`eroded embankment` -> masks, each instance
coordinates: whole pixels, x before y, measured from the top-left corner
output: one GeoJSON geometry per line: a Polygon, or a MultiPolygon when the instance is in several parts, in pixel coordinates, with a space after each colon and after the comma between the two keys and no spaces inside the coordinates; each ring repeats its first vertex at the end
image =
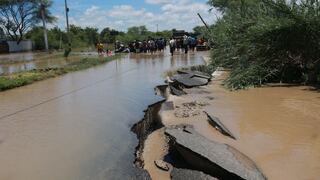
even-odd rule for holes
{"type": "MultiPolygon", "coordinates": [[[[176,75],[172,77],[173,81],[167,85],[160,85],[154,88],[156,94],[163,97],[164,99],[148,106],[148,107],[144,112],[145,114],[143,119],[137,123],[132,126],[131,131],[134,132],[139,140],[139,144],[136,148],[135,156],[136,154],[135,164],[139,167],[143,168],[144,162],[142,155],[145,141],[150,134],[156,130],[164,127],[159,113],[161,109],[163,103],[167,101],[168,96],[173,94],[176,95],[180,95],[185,94],[182,89],[186,87],[190,88],[195,86],[199,86],[206,85],[209,81],[211,77],[207,75],[204,79],[198,77],[201,77],[205,75],[198,71],[193,73],[191,71],[187,71],[188,69],[183,70],[178,70],[177,72],[182,75],[176,75]]],[[[203,69],[203,66],[197,66],[190,68],[193,70],[203,69]]]]}
{"type": "Polygon", "coordinates": [[[156,130],[164,127],[159,113],[161,109],[162,104],[167,101],[168,96],[172,95],[172,94],[176,95],[180,95],[184,94],[183,89],[185,86],[190,88],[194,86],[205,85],[209,82],[210,77],[206,77],[205,82],[197,80],[197,76],[199,76],[200,71],[196,71],[199,73],[194,73],[190,76],[186,75],[193,70],[199,70],[204,71],[205,67],[203,66],[194,66],[189,68],[184,68],[173,73],[181,72],[179,73],[184,75],[180,77],[176,76],[173,82],[164,85],[160,85],[154,88],[156,94],[163,97],[164,99],[148,106],[148,107],[144,112],[145,114],[142,120],[132,126],[131,131],[134,132],[139,140],[139,144],[136,148],[135,156],[136,155],[135,163],[138,167],[143,168],[144,162],[142,155],[145,141],[150,134],[156,130]],[[185,82],[185,84],[179,82],[181,81],[185,82]]]}
{"type": "Polygon", "coordinates": [[[149,134],[158,129],[162,127],[163,127],[163,125],[161,121],[161,117],[159,116],[159,112],[161,108],[161,104],[165,102],[167,100],[165,99],[162,100],[157,102],[153,104],[148,106],[148,107],[144,112],[145,114],[143,119],[137,123],[132,126],[131,131],[135,133],[136,134],[139,141],[139,143],[136,149],[135,155],[136,155],[135,163],[138,167],[143,168],[144,164],[144,162],[142,158],[142,154],[144,146],[144,143],[149,134]]]}
{"type": "MultiPolygon", "coordinates": [[[[227,179],[231,177],[234,179],[265,179],[265,177],[252,160],[233,147],[210,140],[201,134],[197,134],[198,129],[192,127],[205,122],[219,133],[235,140],[235,137],[221,121],[208,113],[206,108],[210,103],[194,100],[192,95],[188,95],[183,91],[190,92],[186,88],[194,89],[200,93],[205,93],[204,89],[194,87],[205,86],[209,83],[211,76],[195,71],[187,71],[183,70],[169,79],[168,85],[160,86],[156,88],[156,92],[166,98],[166,100],[151,106],[147,109],[144,119],[133,127],[140,141],[137,151],[137,164],[148,171],[153,179],[178,179],[183,177],[177,177],[178,173],[173,173],[182,171],[190,173],[194,177],[209,179],[219,178],[220,179],[227,179]],[[161,166],[170,167],[168,172],[163,171],[161,166]],[[183,150],[188,148],[188,152],[183,150]]],[[[215,98],[208,97],[209,101],[215,98]]]]}
{"type": "MultiPolygon", "coordinates": [[[[145,114],[142,120],[132,126],[131,131],[136,134],[139,141],[135,154],[136,158],[134,164],[141,168],[144,168],[145,164],[143,157],[143,151],[145,148],[145,142],[150,134],[158,130],[162,132],[162,136],[164,136],[164,131],[165,127],[162,121],[160,114],[160,110],[174,109],[172,102],[168,102],[168,97],[174,95],[178,96],[186,94],[183,90],[185,88],[191,88],[197,86],[202,86],[207,84],[210,80],[211,76],[206,76],[199,71],[190,72],[193,70],[203,70],[203,66],[196,66],[189,69],[182,69],[174,72],[174,77],[171,77],[172,81],[168,82],[168,84],[156,86],[154,90],[156,94],[164,98],[164,99],[148,106],[148,107],[144,112],[145,114]],[[166,104],[163,106],[164,102],[166,104]],[[205,76],[204,78],[201,76],[205,76]]],[[[186,166],[183,167],[190,169],[193,167],[186,165],[186,162],[179,158],[181,157],[173,151],[169,151],[169,147],[166,148],[168,152],[167,157],[172,160],[171,163],[175,167],[180,167],[182,161],[186,166]]],[[[169,138],[165,138],[168,140],[165,144],[169,145],[169,138]]],[[[198,172],[193,170],[191,174],[195,174],[198,172]]],[[[177,168],[174,172],[178,171],[177,168]]]]}

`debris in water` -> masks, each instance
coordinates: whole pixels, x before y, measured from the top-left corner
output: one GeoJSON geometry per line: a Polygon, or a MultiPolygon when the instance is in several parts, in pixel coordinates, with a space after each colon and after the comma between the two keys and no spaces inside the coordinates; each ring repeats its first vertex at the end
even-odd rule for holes
{"type": "Polygon", "coordinates": [[[219,120],[220,119],[216,117],[211,115],[205,111],[203,112],[207,115],[209,124],[216,128],[218,131],[227,136],[231,137],[231,138],[236,140],[235,136],[231,133],[227,127],[225,127],[225,125],[219,120]]]}

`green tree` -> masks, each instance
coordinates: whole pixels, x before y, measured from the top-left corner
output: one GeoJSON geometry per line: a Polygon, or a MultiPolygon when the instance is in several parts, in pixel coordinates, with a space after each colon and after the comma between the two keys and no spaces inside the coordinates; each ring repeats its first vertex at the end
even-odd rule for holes
{"type": "MultiPolygon", "coordinates": [[[[67,43],[67,37],[66,32],[62,31],[60,28],[56,27],[53,28],[48,30],[48,35],[49,49],[55,49],[57,50],[62,48],[62,45],[67,43]]],[[[37,50],[44,50],[45,48],[45,42],[43,41],[43,37],[42,33],[43,31],[43,27],[37,26],[39,27],[34,27],[29,31],[26,33],[26,37],[32,40],[34,44],[34,48],[37,50]]]]}
{"type": "Polygon", "coordinates": [[[171,38],[173,34],[172,35],[172,31],[168,30],[166,30],[162,31],[156,32],[156,36],[157,38],[161,38],[170,39],[171,38]]]}
{"type": "Polygon", "coordinates": [[[199,37],[206,37],[210,35],[207,28],[204,26],[197,26],[193,28],[193,32],[199,37]]]}
{"type": "Polygon", "coordinates": [[[145,39],[152,34],[146,27],[147,26],[136,26],[128,28],[128,30],[127,34],[133,37],[137,40],[140,40],[145,39]]]}
{"type": "Polygon", "coordinates": [[[86,38],[87,44],[90,45],[94,45],[98,43],[99,41],[99,37],[98,28],[96,28],[86,27],[84,30],[84,34],[86,38]]]}
{"type": "Polygon", "coordinates": [[[83,47],[94,46],[99,40],[99,36],[98,29],[96,28],[89,27],[83,28],[79,26],[71,25],[70,26],[70,36],[73,43],[72,46],[75,47],[83,47]]]}
{"type": "Polygon", "coordinates": [[[41,20],[43,27],[44,40],[46,49],[47,50],[49,49],[48,40],[47,29],[46,24],[48,23],[52,23],[56,22],[57,18],[53,16],[49,9],[52,5],[54,3],[50,0],[40,0],[37,5],[37,9],[35,11],[35,22],[40,23],[41,20]]]}
{"type": "Polygon", "coordinates": [[[100,36],[100,40],[103,42],[110,43],[114,43],[116,38],[116,36],[120,35],[121,32],[117,31],[118,30],[111,29],[107,27],[108,28],[105,28],[101,31],[100,36]]]}
{"type": "Polygon", "coordinates": [[[35,23],[35,12],[37,8],[37,6],[38,0],[1,0],[0,3],[0,27],[4,29],[5,29],[7,35],[13,40],[17,41],[18,45],[24,37],[24,35],[35,23]]]}

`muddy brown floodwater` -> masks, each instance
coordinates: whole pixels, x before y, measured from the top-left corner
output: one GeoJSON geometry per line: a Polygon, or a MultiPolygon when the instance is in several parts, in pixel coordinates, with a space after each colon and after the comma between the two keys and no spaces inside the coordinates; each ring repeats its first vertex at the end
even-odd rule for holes
{"type": "Polygon", "coordinates": [[[136,170],[133,164],[135,158],[134,154],[138,141],[135,134],[130,131],[132,125],[141,120],[148,105],[158,101],[162,98],[154,94],[154,87],[163,83],[164,79],[162,75],[167,69],[191,65],[203,64],[202,53],[178,54],[171,58],[168,52],[151,56],[129,55],[119,60],[86,70],[69,74],[30,85],[0,93],[0,179],[9,180],[63,180],[106,179],[131,179],[136,170]]]}
{"type": "Polygon", "coordinates": [[[35,69],[54,68],[63,66],[73,62],[79,61],[83,58],[88,57],[98,57],[98,54],[95,52],[89,52],[85,53],[85,52],[72,53],[68,58],[64,58],[62,52],[56,52],[50,53],[42,52],[34,53],[30,52],[26,52],[24,53],[1,54],[0,55],[0,75],[3,74],[15,73],[35,69]]]}
{"type": "Polygon", "coordinates": [[[207,123],[194,123],[198,131],[202,133],[213,140],[227,143],[235,147],[247,155],[255,161],[269,179],[276,180],[288,179],[293,180],[314,180],[319,179],[320,175],[320,92],[309,87],[304,86],[280,87],[267,87],[231,92],[223,88],[221,84],[226,75],[216,80],[210,85],[203,90],[203,94],[195,96],[208,96],[207,92],[212,92],[211,96],[214,98],[210,103],[210,107],[206,109],[219,118],[235,135],[237,139],[234,141],[227,137],[222,136],[207,123]]]}
{"type": "MultiPolygon", "coordinates": [[[[166,109],[165,103],[160,113],[164,126],[168,127],[173,125],[186,124],[193,125],[196,131],[211,140],[231,145],[246,155],[256,163],[266,177],[271,180],[317,180],[320,176],[320,91],[311,87],[303,86],[289,86],[283,85],[280,87],[269,86],[232,92],[226,89],[222,86],[223,82],[227,76],[227,72],[219,71],[214,79],[206,86],[196,88],[186,89],[187,95],[179,96],[168,95],[167,102],[173,103],[175,109],[166,109]],[[214,128],[208,122],[208,117],[203,111],[207,112],[211,115],[218,117],[223,124],[235,135],[236,140],[222,134],[214,128]],[[184,106],[191,103],[202,104],[201,106],[194,106],[193,110],[184,106]]],[[[167,142],[164,138],[164,127],[155,131],[146,139],[142,158],[145,162],[145,167],[150,173],[152,178],[156,180],[163,180],[170,179],[170,172],[166,172],[156,168],[153,162],[164,157],[168,153],[167,142]]]]}

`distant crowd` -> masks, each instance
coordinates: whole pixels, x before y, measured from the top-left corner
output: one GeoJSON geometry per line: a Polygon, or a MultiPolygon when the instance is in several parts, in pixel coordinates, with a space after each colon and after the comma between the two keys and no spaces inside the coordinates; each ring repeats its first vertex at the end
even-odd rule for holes
{"type": "Polygon", "coordinates": [[[133,42],[129,43],[128,47],[130,51],[130,52],[139,53],[153,53],[158,51],[163,52],[167,45],[167,41],[163,38],[156,39],[152,38],[149,38],[151,39],[141,41],[137,41],[137,40],[133,42]]]}
{"type": "Polygon", "coordinates": [[[182,50],[183,49],[185,53],[188,53],[189,48],[190,49],[193,51],[194,51],[197,45],[201,43],[202,43],[200,39],[199,42],[196,38],[189,36],[186,35],[182,37],[184,38],[171,38],[169,42],[170,50],[171,55],[173,55],[174,51],[178,50],[182,50]]]}
{"type": "MultiPolygon", "coordinates": [[[[187,54],[189,50],[195,51],[197,45],[205,45],[205,43],[204,39],[198,39],[191,36],[183,35],[185,36],[179,37],[173,37],[168,41],[164,38],[149,38],[146,40],[141,41],[137,40],[134,41],[130,43],[126,46],[122,43],[118,41],[116,41],[115,46],[115,53],[150,53],[152,54],[156,52],[161,52],[165,50],[168,44],[170,48],[170,53],[173,55],[175,51],[183,51],[187,54]]],[[[103,44],[99,43],[98,42],[97,47],[98,53],[100,54],[104,52],[104,49],[103,44]]]]}

